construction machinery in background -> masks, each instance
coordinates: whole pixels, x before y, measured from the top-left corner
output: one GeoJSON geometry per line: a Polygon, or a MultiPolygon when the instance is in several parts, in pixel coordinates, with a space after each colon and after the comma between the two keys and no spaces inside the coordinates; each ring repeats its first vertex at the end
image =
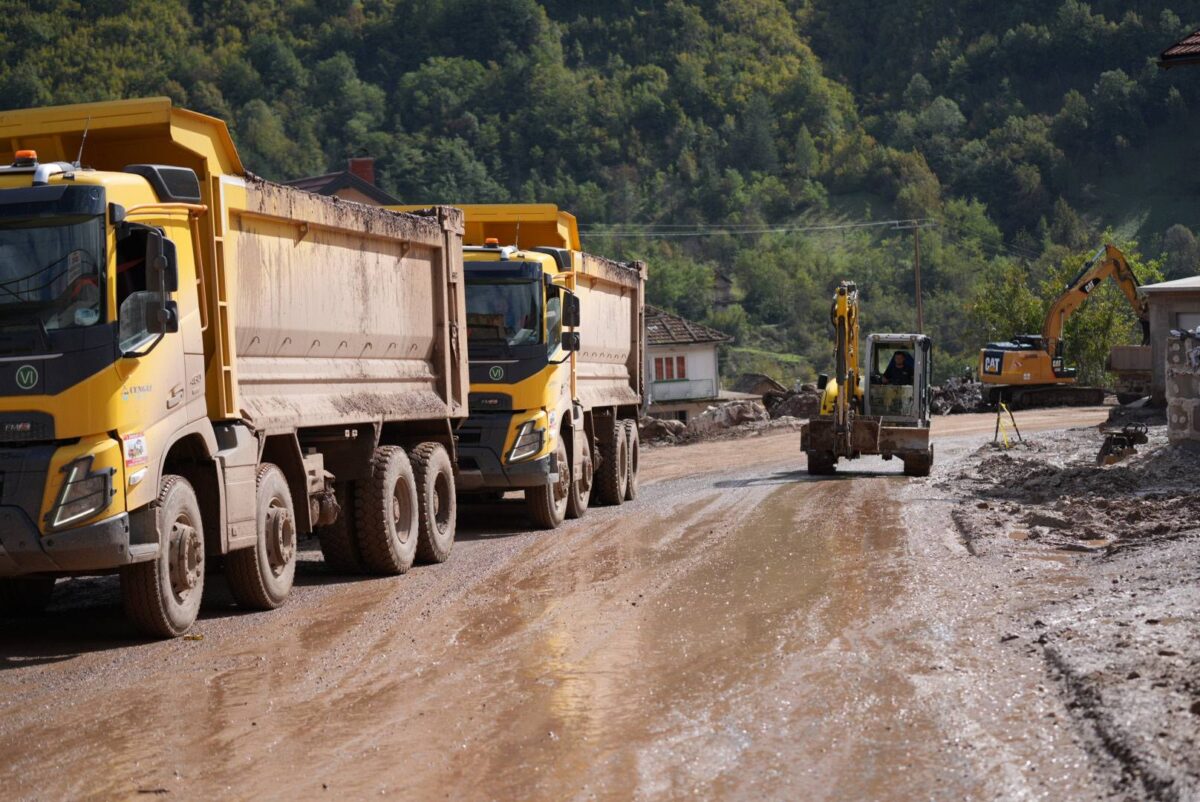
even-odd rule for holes
{"type": "Polygon", "coordinates": [[[448,208],[400,214],[263,182],[246,174],[224,123],[153,98],[0,113],[0,158],[12,163],[0,177],[0,606],[34,608],[46,605],[57,577],[118,572],[126,613],[140,629],[158,637],[185,633],[197,617],[210,566],[221,564],[237,604],[254,610],[278,607],[292,590],[299,537],[315,529],[328,563],[338,570],[400,575],[416,560],[442,561],[450,554],[455,532],[454,427],[468,414],[465,312],[461,211],[448,208]]]}
{"type": "Polygon", "coordinates": [[[991,407],[1002,401],[1012,408],[1047,406],[1082,406],[1103,404],[1105,389],[1076,385],[1077,368],[1065,366],[1063,335],[1066,321],[1090,296],[1091,292],[1105,280],[1111,278],[1128,300],[1143,330],[1142,346],[1114,348],[1109,358],[1109,368],[1117,375],[1117,391],[1125,403],[1148,393],[1150,368],[1148,303],[1138,293],[1138,281],[1122,252],[1111,244],[1105,244],[1053,302],[1045,318],[1040,335],[1017,335],[1010,341],[989,343],[980,351],[979,375],[984,387],[983,401],[991,407]]]}
{"type": "Polygon", "coordinates": [[[935,452],[930,441],[930,388],[932,369],[931,340],[922,334],[869,334],[866,339],[865,361],[861,359],[857,284],[844,281],[837,287],[830,313],[835,335],[834,376],[820,376],[818,387],[823,391],[820,412],[801,427],[801,448],[806,452],[809,474],[826,475],[834,473],[838,459],[855,459],[863,455],[880,455],[885,459],[901,457],[907,476],[928,476],[935,452]]]}
{"type": "Polygon", "coordinates": [[[494,494],[522,490],[530,519],[541,528],[554,529],[566,518],[581,518],[592,501],[615,506],[637,495],[639,462],[638,417],[643,397],[644,263],[619,263],[582,252],[575,217],[553,205],[463,205],[467,310],[467,345],[470,363],[470,415],[459,431],[458,488],[465,493],[494,494]]]}

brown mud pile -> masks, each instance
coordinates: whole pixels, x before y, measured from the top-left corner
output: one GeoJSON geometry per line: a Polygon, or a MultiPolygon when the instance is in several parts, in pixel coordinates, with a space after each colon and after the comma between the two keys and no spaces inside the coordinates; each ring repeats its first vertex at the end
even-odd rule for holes
{"type": "Polygon", "coordinates": [[[1164,426],[1152,426],[1141,452],[1109,467],[1094,464],[1104,436],[1096,429],[1080,429],[1038,436],[1008,451],[987,445],[957,465],[938,482],[959,496],[952,517],[972,554],[1004,563],[1012,572],[1029,572],[1050,562],[1081,578],[1065,584],[1061,600],[1036,610],[1023,632],[1007,635],[1015,644],[1041,650],[1047,670],[1075,719],[1081,740],[1100,762],[1119,767],[1119,795],[1170,800],[1200,799],[1200,450],[1167,445],[1164,426]]]}

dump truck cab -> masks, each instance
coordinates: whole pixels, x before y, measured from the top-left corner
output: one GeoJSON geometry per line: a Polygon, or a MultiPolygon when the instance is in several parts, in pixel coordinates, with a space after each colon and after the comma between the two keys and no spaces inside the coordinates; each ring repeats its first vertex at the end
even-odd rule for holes
{"type": "MultiPolygon", "coordinates": [[[[198,176],[190,169],[132,164],[120,172],[85,169],[74,163],[41,161],[35,149],[21,149],[0,173],[0,467],[5,481],[0,496],[0,576],[110,569],[157,553],[158,541],[140,543],[126,511],[150,503],[157,492],[157,466],[148,466],[152,442],[183,427],[189,400],[203,402],[203,360],[191,229],[200,199],[198,176]]],[[[189,581],[187,564],[179,566],[181,587],[189,581]]]]}
{"type": "Polygon", "coordinates": [[[560,424],[582,414],[569,393],[571,376],[570,354],[578,348],[578,335],[571,330],[579,324],[579,300],[565,285],[571,274],[571,251],[546,247],[527,250],[501,245],[491,237],[483,246],[464,246],[467,307],[467,337],[470,360],[470,416],[459,430],[459,486],[463,489],[522,489],[544,485],[556,471],[552,458],[560,424]]]}

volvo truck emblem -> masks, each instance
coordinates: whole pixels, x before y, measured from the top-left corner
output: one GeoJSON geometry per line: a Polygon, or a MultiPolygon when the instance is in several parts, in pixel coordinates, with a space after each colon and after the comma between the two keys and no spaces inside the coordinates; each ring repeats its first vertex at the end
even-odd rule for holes
{"type": "Polygon", "coordinates": [[[15,378],[17,384],[20,389],[27,390],[31,389],[37,385],[39,375],[37,369],[31,365],[23,365],[17,369],[15,378]]]}

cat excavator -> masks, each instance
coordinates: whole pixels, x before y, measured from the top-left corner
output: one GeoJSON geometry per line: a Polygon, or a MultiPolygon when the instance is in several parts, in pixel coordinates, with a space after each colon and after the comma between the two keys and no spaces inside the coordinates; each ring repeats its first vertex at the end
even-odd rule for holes
{"type": "MultiPolygon", "coordinates": [[[[1125,295],[1138,318],[1143,332],[1143,347],[1149,343],[1149,317],[1147,301],[1138,295],[1138,281],[1123,253],[1112,244],[1105,244],[1055,300],[1046,315],[1040,335],[1016,335],[1011,341],[989,343],[980,351],[979,374],[984,387],[984,401],[991,407],[1002,401],[1012,408],[1047,406],[1075,406],[1098,405],[1104,403],[1105,389],[1076,385],[1077,368],[1065,367],[1063,337],[1066,321],[1090,296],[1091,292],[1105,280],[1111,278],[1125,295]]],[[[1116,369],[1119,388],[1124,378],[1116,369]]],[[[1119,367],[1110,357],[1110,368],[1119,367]]]]}
{"type": "Polygon", "coordinates": [[[806,453],[810,475],[833,475],[839,458],[851,460],[867,454],[881,455],[885,459],[902,458],[905,475],[926,477],[931,469],[934,451],[930,441],[930,386],[932,362],[930,337],[919,334],[868,334],[864,361],[860,348],[858,291],[855,283],[842,281],[835,293],[830,315],[835,334],[835,375],[819,377],[818,385],[822,392],[820,413],[801,426],[801,447],[806,453]]]}

